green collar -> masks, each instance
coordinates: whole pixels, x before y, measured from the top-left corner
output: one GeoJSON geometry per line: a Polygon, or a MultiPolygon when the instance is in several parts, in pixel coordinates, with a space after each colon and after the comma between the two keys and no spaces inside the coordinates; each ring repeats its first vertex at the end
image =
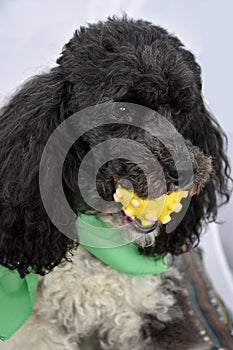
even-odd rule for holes
{"type": "MultiPolygon", "coordinates": [[[[92,254],[105,263],[117,270],[126,274],[136,276],[141,276],[161,273],[165,272],[167,263],[166,258],[158,255],[153,256],[143,256],[138,250],[135,244],[126,242],[122,231],[110,228],[95,215],[86,215],[80,213],[76,222],[77,231],[79,236],[80,244],[92,254]]],[[[29,317],[32,311],[37,289],[38,275],[31,273],[22,279],[16,270],[12,271],[0,265],[0,340],[6,340],[12,336],[23,324],[29,317]]]]}
{"type": "Polygon", "coordinates": [[[31,273],[22,279],[17,271],[17,270],[12,271],[0,265],[0,340],[6,340],[22,326],[24,322],[28,319],[32,312],[35,297],[37,288],[38,275],[31,273]]]}
{"type": "Polygon", "coordinates": [[[150,256],[146,256],[141,254],[135,244],[126,242],[122,231],[110,228],[107,224],[102,221],[95,215],[80,214],[78,220],[76,221],[76,225],[79,238],[80,244],[92,254],[106,264],[123,273],[134,276],[142,276],[162,273],[166,271],[167,265],[167,257],[157,254],[150,256]]]}

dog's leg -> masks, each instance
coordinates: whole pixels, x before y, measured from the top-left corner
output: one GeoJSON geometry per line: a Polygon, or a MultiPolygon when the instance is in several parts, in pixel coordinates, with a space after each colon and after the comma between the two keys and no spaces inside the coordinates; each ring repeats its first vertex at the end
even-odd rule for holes
{"type": "MultiPolygon", "coordinates": [[[[144,315],[150,313],[155,313],[157,316],[161,324],[165,324],[170,321],[175,314],[177,318],[182,317],[179,310],[176,310],[175,301],[172,291],[178,289],[175,285],[167,279],[164,283],[160,277],[160,276],[135,277],[119,276],[116,275],[115,283],[121,281],[122,294],[119,298],[115,299],[116,306],[114,314],[105,317],[99,329],[99,338],[102,350],[108,350],[112,349],[123,350],[133,349],[136,350],[156,349],[156,344],[151,346],[151,338],[143,337],[143,328],[145,321],[144,315]],[[173,315],[170,314],[171,307],[173,310],[173,315]]],[[[173,275],[178,278],[177,272],[173,269],[173,275]]],[[[114,289],[111,290],[111,295],[114,295],[114,289]]]]}
{"type": "Polygon", "coordinates": [[[101,345],[101,349],[106,350],[114,349],[121,350],[129,350],[127,349],[141,350],[143,349],[141,341],[140,328],[141,328],[142,320],[140,316],[130,308],[124,308],[113,317],[111,318],[106,318],[100,328],[99,333],[99,340],[101,345]]]}

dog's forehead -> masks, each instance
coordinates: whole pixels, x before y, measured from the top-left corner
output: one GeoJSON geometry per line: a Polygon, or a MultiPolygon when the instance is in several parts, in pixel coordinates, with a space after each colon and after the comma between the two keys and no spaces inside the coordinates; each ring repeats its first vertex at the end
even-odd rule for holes
{"type": "Polygon", "coordinates": [[[192,54],[183,48],[182,42],[165,30],[146,21],[116,20],[109,20],[79,30],[65,47],[58,63],[64,68],[70,82],[75,85],[75,89],[79,92],[79,102],[80,106],[104,101],[125,99],[146,105],[157,110],[162,106],[166,106],[166,110],[174,109],[175,114],[181,109],[190,110],[195,102],[195,91],[201,88],[200,73],[200,68],[192,54]]]}

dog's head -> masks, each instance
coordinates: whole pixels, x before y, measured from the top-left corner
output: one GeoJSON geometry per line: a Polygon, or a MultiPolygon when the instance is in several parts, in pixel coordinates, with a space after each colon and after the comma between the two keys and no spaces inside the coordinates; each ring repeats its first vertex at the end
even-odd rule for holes
{"type": "MultiPolygon", "coordinates": [[[[166,225],[162,224],[155,228],[156,238],[150,246],[142,249],[149,254],[153,252],[178,254],[191,247],[198,242],[203,223],[216,219],[218,205],[229,200],[229,183],[230,179],[228,162],[225,152],[225,135],[217,122],[204,105],[202,94],[201,70],[192,53],[186,50],[179,40],[162,28],[141,20],[135,21],[124,17],[120,19],[113,16],[106,21],[80,28],[65,46],[57,66],[47,73],[34,77],[24,85],[1,111],[0,160],[1,167],[0,198],[0,244],[1,248],[0,263],[10,268],[17,268],[22,275],[28,272],[29,265],[38,273],[43,274],[58,264],[74,246],[73,241],[61,233],[50,220],[42,203],[39,186],[39,167],[43,150],[51,134],[62,122],[75,113],[88,107],[106,103],[110,123],[89,129],[75,142],[67,154],[63,169],[63,188],[71,208],[75,211],[81,206],[87,211],[77,180],[80,166],[83,159],[93,147],[105,141],[111,140],[114,147],[118,148],[117,138],[133,141],[137,146],[133,160],[126,157],[132,151],[132,143],[126,144],[125,155],[102,163],[96,178],[98,193],[105,201],[112,201],[116,187],[120,184],[127,189],[129,183],[133,186],[134,192],[140,197],[158,198],[162,194],[184,190],[188,192],[191,200],[189,207],[182,221],[170,234],[166,233],[166,225]],[[145,147],[158,163],[150,172],[150,164],[145,155],[145,147]],[[156,135],[157,123],[156,115],[167,121],[159,124],[159,133],[165,137],[164,139],[156,135]],[[182,143],[174,136],[173,127],[182,138],[182,143]],[[140,118],[142,125],[133,123],[140,118]],[[154,112],[153,118],[148,117],[150,111],[154,112]],[[145,168],[149,171],[145,174],[145,168]]],[[[104,215],[105,220],[118,223],[125,219],[122,214],[104,215]]],[[[134,229],[140,231],[138,222],[134,229]]]]}

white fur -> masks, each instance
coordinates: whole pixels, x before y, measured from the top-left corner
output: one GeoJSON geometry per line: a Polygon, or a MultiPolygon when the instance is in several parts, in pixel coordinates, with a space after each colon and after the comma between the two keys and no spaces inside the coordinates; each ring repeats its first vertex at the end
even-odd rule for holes
{"type": "MultiPolygon", "coordinates": [[[[67,263],[62,267],[57,267],[49,274],[41,278],[33,314],[24,326],[16,333],[11,342],[15,344],[12,350],[65,350],[82,349],[78,345],[83,337],[91,337],[93,333],[98,332],[102,349],[127,350],[131,349],[141,350],[140,328],[142,324],[141,314],[146,313],[157,315],[158,319],[165,322],[170,320],[169,309],[175,303],[171,292],[176,288],[172,281],[168,283],[170,275],[179,277],[174,268],[170,269],[166,277],[159,275],[140,277],[131,277],[117,271],[97,260],[83,248],[79,247],[76,252],[72,263],[67,263]],[[166,280],[166,293],[163,287],[164,280],[166,280]]],[[[93,349],[88,346],[88,350],[93,349]]]]}

